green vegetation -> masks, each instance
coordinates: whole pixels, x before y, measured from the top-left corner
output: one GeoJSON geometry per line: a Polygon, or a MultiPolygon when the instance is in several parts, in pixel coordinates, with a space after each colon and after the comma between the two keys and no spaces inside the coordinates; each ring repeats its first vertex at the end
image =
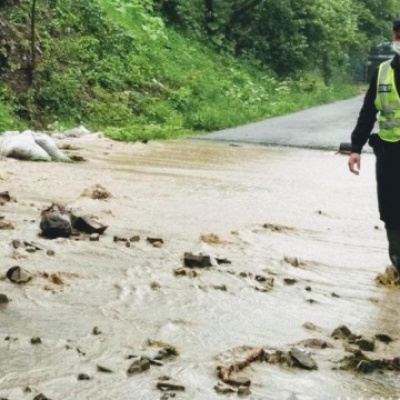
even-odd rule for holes
{"type": "Polygon", "coordinates": [[[351,63],[363,53],[374,40],[380,40],[384,33],[390,33],[390,12],[399,2],[386,0],[387,24],[374,25],[374,34],[369,36],[368,25],[374,23],[374,1],[348,0],[287,0],[279,2],[251,0],[97,0],[36,0],[36,64],[32,65],[30,28],[32,0],[5,0],[0,6],[0,35],[5,38],[0,43],[0,78],[3,85],[0,95],[0,131],[17,128],[25,125],[42,129],[63,129],[82,123],[92,130],[101,130],[115,139],[129,140],[177,137],[200,131],[210,131],[234,126],[353,96],[359,89],[350,79],[351,63]]]}

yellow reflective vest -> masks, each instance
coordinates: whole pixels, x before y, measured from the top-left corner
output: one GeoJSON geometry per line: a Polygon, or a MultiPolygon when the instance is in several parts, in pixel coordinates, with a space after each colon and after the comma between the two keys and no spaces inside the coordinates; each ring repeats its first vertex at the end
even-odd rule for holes
{"type": "Polygon", "coordinates": [[[377,84],[377,91],[375,101],[375,106],[379,112],[378,120],[380,128],[379,136],[380,136],[382,140],[390,142],[396,142],[400,140],[400,98],[396,87],[394,71],[391,65],[392,60],[388,60],[380,65],[379,68],[377,84]]]}

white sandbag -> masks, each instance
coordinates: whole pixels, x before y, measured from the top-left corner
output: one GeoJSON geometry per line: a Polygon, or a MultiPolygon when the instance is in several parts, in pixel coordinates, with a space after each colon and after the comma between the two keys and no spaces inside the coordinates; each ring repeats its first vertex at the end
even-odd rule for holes
{"type": "Polygon", "coordinates": [[[77,127],[69,130],[64,131],[63,134],[67,137],[73,137],[77,138],[92,133],[82,125],[81,125],[77,127]]]}
{"type": "Polygon", "coordinates": [[[15,135],[10,135],[6,137],[1,141],[0,148],[0,155],[7,157],[15,158],[23,160],[36,160],[51,161],[51,158],[47,152],[40,146],[36,143],[34,138],[31,132],[28,131],[23,134],[15,135]]]}
{"type": "Polygon", "coordinates": [[[46,134],[39,132],[33,132],[33,136],[35,141],[41,148],[45,150],[52,160],[59,161],[70,161],[70,159],[59,150],[56,144],[50,136],[46,134]]]}

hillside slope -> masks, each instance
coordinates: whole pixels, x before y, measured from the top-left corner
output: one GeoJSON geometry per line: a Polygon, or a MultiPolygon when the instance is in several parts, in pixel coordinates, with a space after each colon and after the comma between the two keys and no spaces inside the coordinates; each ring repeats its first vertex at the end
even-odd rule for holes
{"type": "Polygon", "coordinates": [[[268,69],[248,60],[239,60],[225,53],[219,53],[203,44],[166,27],[163,21],[153,10],[149,1],[135,2],[124,0],[88,0],[82,3],[69,0],[54,0],[36,5],[35,49],[36,63],[32,71],[31,42],[31,1],[9,0],[0,4],[0,131],[26,126],[44,129],[60,129],[82,123],[95,130],[102,130],[112,137],[125,140],[172,137],[199,131],[213,131],[288,112],[355,94],[357,87],[347,83],[327,88],[315,74],[308,74],[297,80],[279,80],[268,69]]]}

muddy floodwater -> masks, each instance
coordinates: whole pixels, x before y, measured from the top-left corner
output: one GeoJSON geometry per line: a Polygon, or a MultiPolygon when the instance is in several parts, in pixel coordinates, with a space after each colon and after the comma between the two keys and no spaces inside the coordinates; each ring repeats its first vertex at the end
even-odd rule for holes
{"type": "Polygon", "coordinates": [[[377,334],[391,335],[392,343],[375,342],[375,351],[364,353],[370,357],[391,359],[400,355],[400,289],[378,286],[374,279],[389,263],[383,226],[378,217],[374,177],[374,160],[371,154],[363,155],[361,176],[356,177],[347,171],[347,156],[327,151],[305,150],[195,141],[174,141],[124,144],[103,139],[75,139],[61,142],[69,147],[68,154],[79,154],[89,161],[71,164],[23,162],[9,159],[0,161],[0,192],[7,190],[16,200],[0,205],[0,216],[14,225],[14,230],[0,230],[0,272],[3,276],[11,266],[20,266],[32,273],[33,279],[25,284],[14,284],[4,277],[0,281],[0,293],[7,295],[11,301],[0,308],[0,398],[11,400],[32,400],[41,393],[51,400],[101,400],[122,399],[149,400],[166,398],[206,400],[238,398],[238,393],[218,394],[213,387],[218,383],[217,366],[229,366],[245,358],[252,350],[262,348],[269,352],[299,348],[316,360],[319,369],[309,370],[264,362],[253,362],[237,375],[251,380],[249,399],[283,400],[400,398],[400,372],[384,370],[367,373],[340,369],[340,360],[351,354],[343,341],[333,339],[330,334],[340,325],[346,325],[353,333],[373,338],[377,334]],[[79,237],[50,240],[39,237],[40,211],[53,202],[61,202],[76,212],[95,215],[109,227],[97,242],[79,237]],[[206,268],[181,269],[184,252],[198,252],[231,261],[206,268]],[[152,357],[166,346],[170,346],[178,352],[140,373],[128,374],[128,369],[137,356],[152,357]],[[168,376],[186,390],[164,394],[155,387],[161,376],[168,376]],[[112,194],[108,199],[94,199],[81,194],[95,184],[100,184],[112,194]],[[318,339],[328,343],[325,349],[304,348],[299,343],[307,339],[318,339]],[[31,252],[11,246],[13,240],[33,242],[41,249],[31,252]],[[156,247],[147,241],[147,237],[162,239],[156,247]],[[41,343],[31,342],[31,338],[40,338],[41,343]]]}

